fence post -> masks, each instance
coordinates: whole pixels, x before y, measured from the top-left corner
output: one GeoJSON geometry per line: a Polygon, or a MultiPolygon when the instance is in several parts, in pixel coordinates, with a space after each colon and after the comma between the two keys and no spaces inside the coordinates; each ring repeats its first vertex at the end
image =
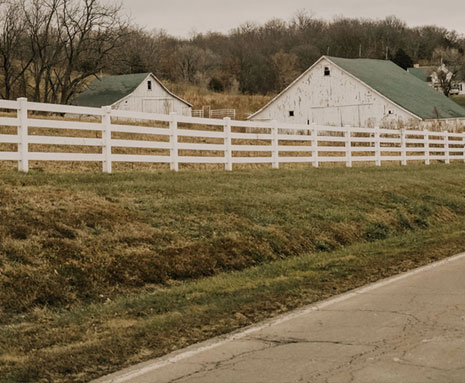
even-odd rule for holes
{"type": "Polygon", "coordinates": [[[345,138],[346,159],[346,166],[348,167],[352,167],[352,153],[351,146],[352,148],[351,139],[351,130],[349,125],[346,125],[344,134],[345,138]]]}
{"type": "Polygon", "coordinates": [[[279,169],[279,150],[278,131],[277,120],[272,120],[271,123],[272,144],[272,168],[275,169],[279,169]]]}
{"type": "Polygon", "coordinates": [[[375,148],[375,165],[377,166],[381,166],[381,150],[380,133],[379,126],[375,126],[374,140],[375,140],[374,144],[375,148]]]}
{"type": "Polygon", "coordinates": [[[462,136],[462,140],[463,148],[464,152],[463,150],[463,158],[465,163],[465,131],[462,136]]]}
{"type": "Polygon", "coordinates": [[[224,120],[224,132],[225,136],[224,140],[225,150],[225,159],[226,161],[225,166],[225,170],[228,171],[232,171],[232,149],[231,128],[231,119],[230,117],[226,117],[222,120],[224,120]]]}
{"type": "Polygon", "coordinates": [[[27,98],[18,98],[17,100],[19,105],[18,106],[17,115],[19,124],[18,127],[18,137],[19,135],[18,151],[20,158],[18,162],[18,170],[24,172],[29,172],[28,146],[28,117],[27,98]]]}
{"type": "Polygon", "coordinates": [[[407,165],[406,140],[406,136],[404,127],[403,129],[402,127],[400,137],[401,135],[401,165],[407,165]]]}
{"type": "Polygon", "coordinates": [[[312,149],[313,167],[319,167],[319,162],[318,157],[319,159],[318,152],[318,128],[316,124],[317,123],[312,123],[312,142],[311,140],[312,145],[312,149]]]}
{"type": "Polygon", "coordinates": [[[445,164],[450,164],[450,155],[449,138],[449,133],[446,129],[444,139],[445,157],[445,164]]]}
{"type": "Polygon", "coordinates": [[[424,151],[425,157],[425,165],[430,165],[430,152],[429,135],[429,131],[425,128],[423,132],[424,132],[424,143],[425,153],[424,151]]]}
{"type": "Polygon", "coordinates": [[[170,115],[170,142],[171,146],[170,153],[170,169],[177,172],[179,170],[178,153],[178,135],[177,128],[178,130],[177,113],[173,111],[170,115]]]}
{"type": "Polygon", "coordinates": [[[112,151],[111,138],[112,140],[111,123],[111,106],[103,106],[102,109],[103,114],[102,117],[102,131],[103,153],[103,172],[110,174],[112,173],[112,158],[111,160],[112,151]]]}

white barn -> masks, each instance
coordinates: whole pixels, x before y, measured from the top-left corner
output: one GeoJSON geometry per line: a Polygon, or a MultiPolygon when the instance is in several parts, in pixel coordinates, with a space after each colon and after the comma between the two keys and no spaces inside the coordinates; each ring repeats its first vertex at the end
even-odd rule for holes
{"type": "Polygon", "coordinates": [[[113,109],[141,112],[168,114],[175,112],[180,115],[191,116],[192,108],[191,104],[169,91],[152,73],[142,73],[104,77],[100,79],[96,79],[89,85],[87,90],[80,94],[73,102],[74,105],[96,107],[109,106],[113,109]]]}
{"type": "Polygon", "coordinates": [[[257,112],[248,117],[249,120],[275,120],[288,123],[329,125],[330,126],[356,126],[360,127],[387,126],[405,124],[412,126],[432,123],[444,120],[460,123],[465,121],[465,109],[443,95],[435,91],[423,82],[390,61],[366,59],[348,59],[323,56],[283,91],[257,112]]]}

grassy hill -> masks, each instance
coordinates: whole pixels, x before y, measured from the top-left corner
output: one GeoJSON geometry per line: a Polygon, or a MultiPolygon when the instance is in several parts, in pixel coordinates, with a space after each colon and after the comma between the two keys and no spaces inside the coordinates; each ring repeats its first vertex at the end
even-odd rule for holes
{"type": "Polygon", "coordinates": [[[0,382],[84,382],[128,365],[150,358],[293,308],[465,249],[465,164],[442,165],[385,168],[248,170],[234,172],[120,173],[112,175],[73,173],[62,174],[1,172],[0,184],[0,382]]]}

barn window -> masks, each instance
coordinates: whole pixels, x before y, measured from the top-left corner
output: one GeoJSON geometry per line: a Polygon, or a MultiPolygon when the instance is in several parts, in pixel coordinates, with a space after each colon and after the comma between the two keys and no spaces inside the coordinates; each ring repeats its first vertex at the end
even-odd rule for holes
{"type": "Polygon", "coordinates": [[[388,110],[388,114],[390,115],[394,113],[393,112],[392,110],[388,110]]]}
{"type": "Polygon", "coordinates": [[[324,76],[330,76],[330,68],[328,67],[324,67],[324,76]]]}
{"type": "Polygon", "coordinates": [[[289,111],[289,117],[294,117],[294,111],[289,111]]]}
{"type": "Polygon", "coordinates": [[[148,90],[152,90],[152,81],[148,81],[147,84],[148,90]]]}

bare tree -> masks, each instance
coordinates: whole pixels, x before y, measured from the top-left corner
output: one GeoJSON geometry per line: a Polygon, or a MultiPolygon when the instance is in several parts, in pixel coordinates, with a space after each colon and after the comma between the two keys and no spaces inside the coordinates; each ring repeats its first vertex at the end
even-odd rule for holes
{"type": "Polygon", "coordinates": [[[299,58],[295,54],[291,53],[287,53],[280,51],[272,56],[272,60],[274,64],[277,75],[278,85],[278,90],[282,90],[298,77],[300,73],[299,64],[299,58]]]}
{"type": "Polygon", "coordinates": [[[32,89],[30,93],[34,101],[49,102],[51,97],[51,91],[50,87],[53,69],[55,65],[60,65],[62,47],[58,42],[58,31],[56,21],[57,11],[63,4],[63,0],[32,0],[24,6],[24,15],[29,44],[33,59],[29,72],[31,78],[29,82],[32,89]]]}
{"type": "Polygon", "coordinates": [[[119,43],[128,30],[128,21],[121,16],[121,5],[105,5],[99,0],[24,0],[23,13],[32,61],[28,75],[31,77],[28,82],[33,99],[37,101],[59,103],[69,103],[73,96],[83,88],[89,78],[97,76],[105,67],[109,61],[108,57],[119,48],[119,43]]]}
{"type": "Polygon", "coordinates": [[[2,77],[0,94],[2,98],[8,99],[12,98],[14,89],[19,81],[27,70],[32,62],[32,57],[29,53],[25,44],[25,27],[21,1],[4,1],[0,3],[0,68],[2,77]]]}
{"type": "Polygon", "coordinates": [[[64,0],[57,10],[58,44],[62,45],[62,58],[59,66],[55,66],[53,70],[53,77],[49,78],[54,100],[61,103],[68,103],[73,96],[79,91],[90,77],[95,76],[104,69],[107,56],[113,53],[118,48],[118,44],[127,32],[128,23],[120,17],[121,4],[112,6],[103,4],[98,0],[64,0]]]}

